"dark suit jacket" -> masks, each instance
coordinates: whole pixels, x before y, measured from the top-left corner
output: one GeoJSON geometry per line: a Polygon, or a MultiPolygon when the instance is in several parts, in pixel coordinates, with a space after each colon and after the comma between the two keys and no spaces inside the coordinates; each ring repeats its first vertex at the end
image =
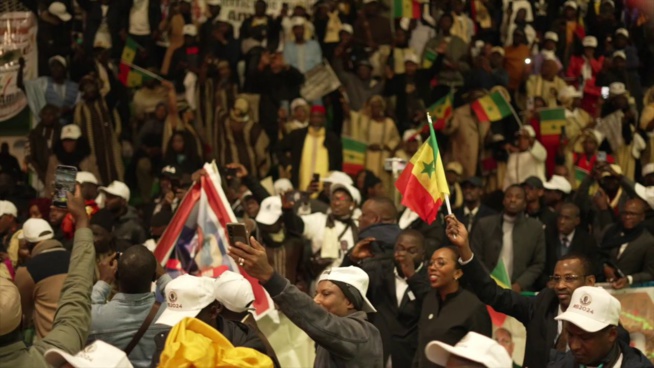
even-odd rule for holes
{"type": "Polygon", "coordinates": [[[611,260],[625,275],[632,276],[634,283],[640,283],[654,280],[654,237],[647,230],[643,230],[642,234],[635,240],[629,243],[620,257],[618,258],[619,247],[608,249],[601,249],[603,260],[611,260]]]}
{"type": "MultiPolygon", "coordinates": [[[[295,130],[285,137],[278,146],[277,151],[278,161],[284,166],[290,165],[293,167],[291,180],[296,189],[299,182],[299,170],[301,165],[302,153],[306,137],[308,133],[308,127],[301,129],[295,130]]],[[[324,147],[328,150],[329,166],[329,171],[342,170],[343,154],[341,139],[332,131],[326,130],[324,142],[324,147]]],[[[306,190],[306,188],[297,188],[300,190],[306,190]]]]}
{"type": "Polygon", "coordinates": [[[361,262],[360,267],[368,274],[370,282],[367,296],[378,312],[369,315],[370,320],[380,331],[383,343],[384,363],[390,354],[393,359],[392,363],[394,367],[409,367],[416,353],[418,334],[418,323],[424,296],[429,292],[430,288],[427,275],[427,263],[413,276],[407,279],[408,290],[398,307],[398,303],[396,295],[396,289],[393,258],[387,257],[380,259],[372,259],[361,262]]]}
{"type": "MultiPolygon", "coordinates": [[[[489,276],[487,271],[475,254],[472,260],[462,267],[464,274],[463,278],[479,299],[484,303],[492,307],[498,312],[512,316],[522,323],[526,327],[527,337],[523,367],[540,368],[545,367],[550,359],[556,359],[556,354],[550,351],[554,348],[554,343],[558,333],[558,324],[554,318],[558,313],[559,302],[555,292],[548,288],[543,289],[534,297],[523,296],[511,290],[499,287],[489,276]]],[[[619,339],[629,344],[629,335],[623,328],[619,326],[619,339]]]]}
{"type": "MultiPolygon", "coordinates": [[[[480,204],[479,209],[476,214],[472,219],[472,223],[470,228],[470,232],[474,231],[475,226],[482,218],[497,214],[497,212],[492,209],[484,204],[480,204]]],[[[455,215],[458,220],[465,224],[464,206],[459,207],[453,210],[453,214],[455,215]]]]}
{"type": "MultiPolygon", "coordinates": [[[[599,270],[598,265],[599,261],[597,255],[598,248],[594,239],[588,232],[578,227],[575,231],[572,241],[569,247],[569,253],[581,253],[588,257],[593,263],[593,274],[597,274],[599,270]]],[[[538,285],[540,287],[545,287],[547,283],[549,276],[552,275],[556,264],[559,258],[558,253],[561,243],[560,239],[561,237],[557,229],[550,228],[546,232],[546,258],[545,269],[541,276],[538,285]]]]}
{"type": "MultiPolygon", "coordinates": [[[[513,229],[513,271],[511,277],[511,283],[518,283],[523,290],[531,289],[544,270],[545,264],[545,237],[541,222],[535,219],[527,218],[523,215],[519,215],[513,229]]],[[[503,214],[498,214],[480,219],[471,235],[471,246],[481,262],[491,271],[497,266],[503,245],[503,214]]]]}

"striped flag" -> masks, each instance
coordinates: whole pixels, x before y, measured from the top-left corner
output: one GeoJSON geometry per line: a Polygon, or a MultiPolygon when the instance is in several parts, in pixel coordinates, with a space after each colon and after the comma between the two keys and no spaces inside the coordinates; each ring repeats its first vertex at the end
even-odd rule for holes
{"type": "Polygon", "coordinates": [[[153,77],[144,72],[133,67],[134,61],[136,54],[141,46],[130,37],[128,37],[121,56],[121,62],[119,68],[118,78],[121,83],[127,87],[139,87],[145,81],[153,77]]]}
{"type": "Polygon", "coordinates": [[[418,1],[414,0],[394,0],[393,6],[395,18],[403,18],[419,19],[421,15],[421,5],[418,1]]]}
{"type": "Polygon", "coordinates": [[[220,185],[221,180],[215,164],[205,164],[204,168],[209,175],[203,177],[191,187],[180,204],[172,220],[161,237],[154,251],[155,258],[172,273],[216,277],[226,268],[232,271],[240,273],[251,283],[255,298],[253,306],[255,310],[255,318],[260,318],[275,309],[271,298],[255,278],[251,277],[234,262],[227,254],[229,244],[226,232],[227,223],[236,222],[236,218],[220,185]],[[173,252],[175,256],[171,258],[173,252]]]}
{"type": "Polygon", "coordinates": [[[540,121],[540,131],[542,136],[561,136],[562,128],[566,126],[566,117],[564,108],[560,107],[561,108],[554,108],[542,109],[539,111],[540,121]]]}
{"type": "Polygon", "coordinates": [[[343,155],[343,172],[344,172],[350,175],[355,175],[363,169],[365,165],[365,154],[367,147],[366,143],[347,137],[342,137],[343,155]]]}
{"type": "MultiPolygon", "coordinates": [[[[435,130],[440,130],[444,129],[447,121],[453,114],[453,94],[451,90],[447,95],[436,102],[432,105],[427,108],[427,112],[432,116],[433,122],[433,126],[435,130]]],[[[429,122],[422,129],[423,133],[426,133],[429,129],[429,122]]]]}
{"type": "MultiPolygon", "coordinates": [[[[511,282],[510,277],[502,260],[500,259],[498,263],[491,273],[491,278],[495,281],[497,285],[505,289],[511,289],[511,282]]],[[[494,325],[499,327],[503,325],[507,317],[505,314],[495,311],[491,306],[487,306],[491,319],[494,325]]]]}
{"type": "Polygon", "coordinates": [[[441,156],[439,150],[436,139],[434,129],[430,126],[430,139],[425,142],[412,158],[394,185],[403,196],[402,204],[412,210],[419,215],[421,219],[430,224],[436,219],[439,210],[445,198],[450,192],[446,179],[441,156]]]}
{"type": "Polygon", "coordinates": [[[498,121],[512,114],[511,107],[504,97],[500,92],[493,92],[471,103],[471,107],[477,116],[480,122],[491,122],[498,121]]]}

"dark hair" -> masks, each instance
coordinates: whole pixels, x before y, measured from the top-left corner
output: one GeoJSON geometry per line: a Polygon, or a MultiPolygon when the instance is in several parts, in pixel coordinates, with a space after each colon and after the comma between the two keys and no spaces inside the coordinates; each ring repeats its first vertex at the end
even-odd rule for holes
{"type": "MultiPolygon", "coordinates": [[[[446,245],[448,246],[444,246],[437,248],[434,252],[435,252],[442,249],[448,249],[452,252],[453,252],[455,256],[454,260],[455,265],[455,269],[461,269],[461,266],[458,260],[460,257],[460,252],[458,247],[450,245],[446,245]]],[[[433,253],[430,255],[430,259],[433,255],[433,253]]]]}
{"type": "Polygon", "coordinates": [[[420,232],[414,229],[404,229],[406,230],[402,230],[398,236],[398,240],[400,236],[407,236],[415,238],[418,242],[420,246],[424,249],[425,242],[425,238],[423,234],[420,232]]]}
{"type": "Polygon", "coordinates": [[[382,222],[390,222],[394,223],[397,222],[397,216],[398,218],[397,209],[393,201],[386,197],[373,197],[368,199],[370,201],[374,203],[379,209],[378,213],[381,218],[382,222]]]}
{"type": "Polygon", "coordinates": [[[581,265],[583,274],[586,276],[590,276],[595,274],[595,270],[596,268],[593,262],[589,257],[582,253],[576,252],[570,252],[560,258],[557,262],[561,262],[567,260],[578,260],[581,265]]]}
{"type": "Polygon", "coordinates": [[[361,294],[358,289],[351,285],[341,281],[333,280],[328,280],[335,284],[342,291],[344,295],[353,305],[355,309],[359,311],[362,310],[363,304],[363,298],[361,294]]]}
{"type": "Polygon", "coordinates": [[[119,259],[117,273],[120,286],[120,291],[127,294],[142,293],[150,291],[151,285],[156,269],[156,260],[153,254],[146,247],[137,245],[127,248],[119,259]]]}
{"type": "Polygon", "coordinates": [[[521,184],[513,184],[509,186],[504,190],[504,193],[507,193],[510,189],[515,188],[519,189],[523,194],[523,196],[527,197],[526,196],[526,192],[524,188],[521,184]]]}

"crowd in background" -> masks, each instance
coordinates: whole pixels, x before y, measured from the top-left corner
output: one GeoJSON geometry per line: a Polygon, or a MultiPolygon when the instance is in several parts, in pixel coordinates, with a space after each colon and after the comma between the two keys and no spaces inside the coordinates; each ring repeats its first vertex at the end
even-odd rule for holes
{"type": "MultiPolygon", "coordinates": [[[[282,361],[247,312],[254,297],[238,294],[248,281],[228,272],[214,279],[186,275],[172,279],[151,254],[191,185],[204,175],[203,163],[215,160],[228,204],[253,237],[252,248],[233,247],[229,255],[265,287],[282,313],[317,343],[316,366],[389,367],[444,365],[424,350],[431,340],[455,346],[470,331],[495,338],[513,354],[508,330],[493,331],[486,304],[515,317],[527,327],[525,366],[538,367],[570,360],[567,332],[553,319],[570,305],[574,289],[603,281],[614,290],[654,281],[654,45],[654,11],[647,2],[612,0],[438,0],[410,3],[414,14],[400,18],[396,6],[381,0],[319,0],[313,4],[285,5],[273,15],[263,0],[252,1],[253,11],[236,29],[221,9],[222,0],[21,0],[37,19],[38,78],[24,81],[25,60],[21,58],[18,85],[24,92],[36,123],[29,133],[26,159],[19,163],[4,143],[0,152],[0,271],[3,301],[20,312],[0,323],[0,365],[18,357],[10,344],[20,340],[32,346],[30,358],[56,366],[94,340],[98,350],[122,349],[133,366],[175,365],[178,359],[202,359],[173,349],[173,343],[195,335],[195,342],[278,367],[282,361]],[[444,207],[431,225],[401,205],[388,159],[410,160],[430,134],[424,127],[435,103],[451,98],[451,112],[436,132],[455,218],[444,207]],[[79,190],[66,209],[51,206],[57,166],[75,166],[79,190]],[[301,95],[309,72],[324,64],[332,68],[341,86],[313,101],[301,95]],[[481,121],[470,104],[496,91],[511,105],[512,114],[497,121],[481,121]],[[364,142],[363,169],[346,174],[349,159],[342,137],[364,142]],[[541,127],[543,109],[563,109],[563,129],[554,136],[541,127]],[[504,289],[495,290],[487,273],[505,273],[504,289]],[[540,305],[520,298],[518,293],[538,290],[540,305]],[[42,359],[35,356],[53,347],[63,351],[42,359]],[[152,307],[161,292],[168,307],[152,307]],[[132,344],[144,320],[146,331],[132,344]],[[342,297],[338,304],[329,299],[334,292],[342,297]],[[176,305],[193,305],[191,313],[176,305]]],[[[584,365],[608,359],[640,359],[612,340],[584,365]]]]}

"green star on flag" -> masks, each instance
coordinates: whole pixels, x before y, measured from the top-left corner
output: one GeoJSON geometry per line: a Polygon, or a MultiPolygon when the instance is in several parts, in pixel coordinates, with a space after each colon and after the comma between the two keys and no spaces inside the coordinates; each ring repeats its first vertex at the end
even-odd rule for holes
{"type": "Polygon", "coordinates": [[[423,169],[421,173],[426,173],[430,179],[432,175],[435,171],[435,163],[432,159],[431,163],[427,163],[423,161],[423,169]]]}

